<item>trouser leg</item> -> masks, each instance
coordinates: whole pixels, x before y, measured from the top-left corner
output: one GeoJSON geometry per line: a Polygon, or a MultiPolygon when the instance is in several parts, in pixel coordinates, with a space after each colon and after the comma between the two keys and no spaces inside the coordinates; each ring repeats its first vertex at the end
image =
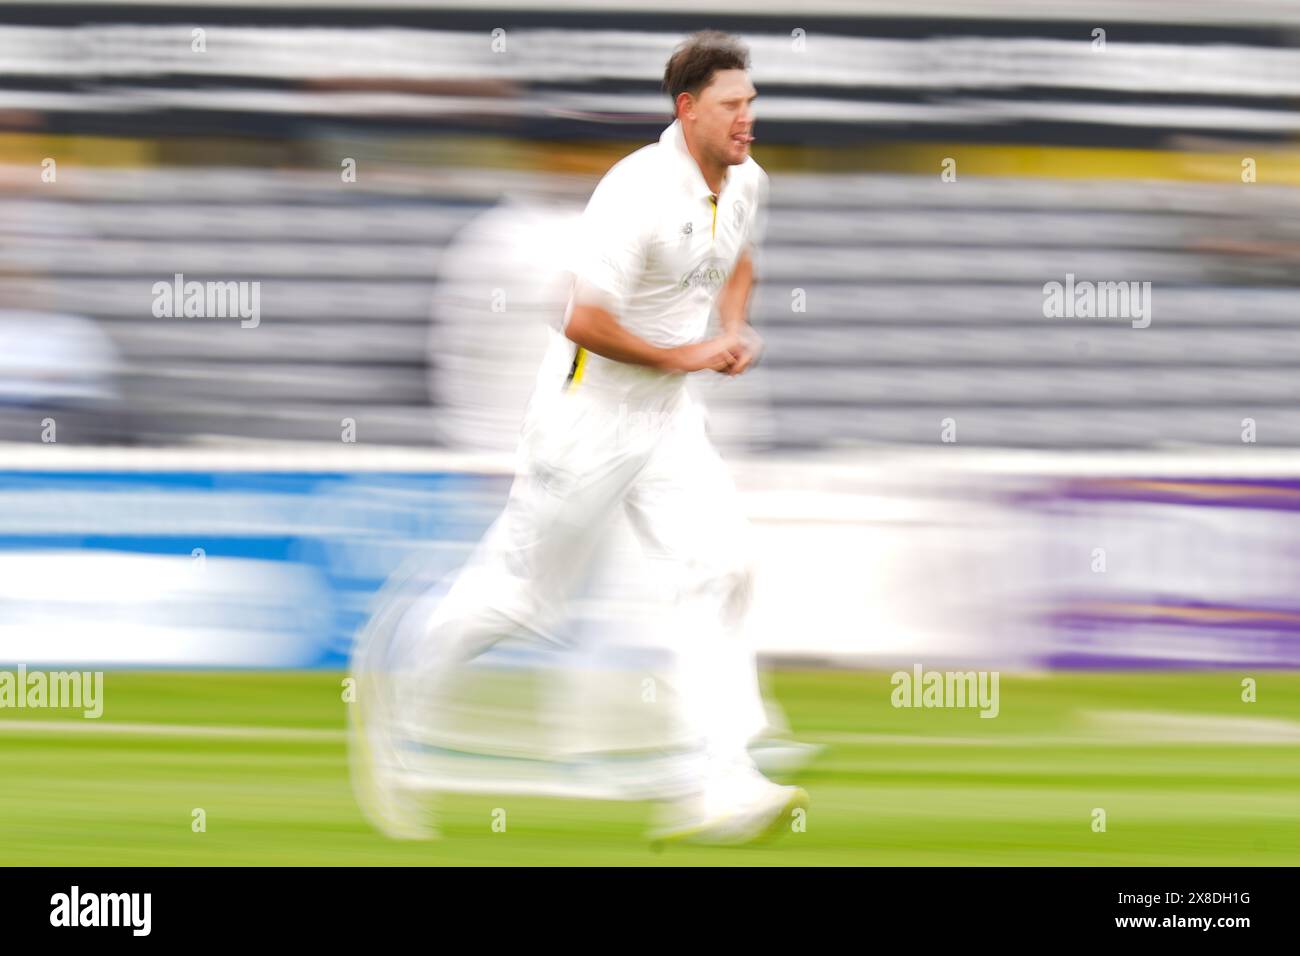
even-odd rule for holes
{"type": "Polygon", "coordinates": [[[639,464],[608,440],[605,415],[575,402],[529,433],[521,449],[521,466],[504,509],[448,592],[432,609],[427,603],[407,623],[401,651],[407,673],[407,702],[415,709],[421,700],[440,700],[458,667],[476,658],[506,636],[526,635],[558,644],[569,598],[580,582],[639,464]]]}
{"type": "Polygon", "coordinates": [[[625,508],[649,559],[660,564],[667,599],[671,604],[666,625],[674,646],[675,667],[672,676],[685,737],[698,743],[703,761],[694,771],[709,777],[739,767],[752,769],[746,745],[766,727],[766,719],[752,646],[745,640],[744,625],[751,600],[754,579],[748,525],[740,509],[737,492],[724,464],[708,439],[699,409],[689,403],[676,413],[629,492],[625,508]]]}

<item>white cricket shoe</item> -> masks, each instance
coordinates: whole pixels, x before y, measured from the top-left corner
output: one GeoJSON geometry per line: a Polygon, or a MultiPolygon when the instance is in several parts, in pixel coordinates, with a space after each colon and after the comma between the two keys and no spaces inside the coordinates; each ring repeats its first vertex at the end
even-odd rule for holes
{"type": "Polygon", "coordinates": [[[751,769],[729,774],[723,785],[711,787],[706,793],[666,806],[667,823],[651,830],[649,837],[655,849],[669,843],[686,843],[721,846],[733,846],[762,841],[774,837],[790,825],[796,810],[807,808],[810,797],[801,787],[776,785],[751,769]]]}

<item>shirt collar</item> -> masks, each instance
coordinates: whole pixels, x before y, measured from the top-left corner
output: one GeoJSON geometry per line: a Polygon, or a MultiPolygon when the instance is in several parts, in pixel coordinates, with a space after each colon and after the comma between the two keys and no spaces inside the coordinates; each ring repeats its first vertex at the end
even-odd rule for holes
{"type": "MultiPolygon", "coordinates": [[[[673,159],[682,167],[682,172],[694,198],[708,199],[714,195],[703,175],[698,164],[687,147],[682,126],[678,118],[660,134],[660,143],[668,148],[673,159]]],[[[725,191],[731,180],[730,167],[725,167],[721,190],[725,191]]]]}

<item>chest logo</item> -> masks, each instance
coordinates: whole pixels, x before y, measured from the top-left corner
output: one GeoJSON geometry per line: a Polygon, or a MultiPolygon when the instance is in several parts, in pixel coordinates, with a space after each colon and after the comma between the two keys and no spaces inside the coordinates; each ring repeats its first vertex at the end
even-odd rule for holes
{"type": "Polygon", "coordinates": [[[681,235],[686,236],[693,234],[693,222],[687,221],[681,228],[681,235]]]}
{"type": "Polygon", "coordinates": [[[725,261],[717,257],[712,257],[705,260],[681,278],[678,285],[679,290],[700,289],[712,293],[720,289],[726,280],[728,271],[725,261]]]}

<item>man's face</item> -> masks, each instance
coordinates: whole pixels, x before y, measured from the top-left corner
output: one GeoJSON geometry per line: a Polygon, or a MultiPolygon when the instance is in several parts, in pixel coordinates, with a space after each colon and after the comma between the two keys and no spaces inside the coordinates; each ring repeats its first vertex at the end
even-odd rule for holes
{"type": "Polygon", "coordinates": [[[687,111],[694,121],[694,140],[698,148],[708,153],[711,158],[723,165],[734,165],[742,163],[748,158],[750,145],[753,140],[754,111],[753,101],[757,95],[746,70],[733,69],[715,72],[711,83],[700,92],[699,96],[688,101],[687,111]]]}

